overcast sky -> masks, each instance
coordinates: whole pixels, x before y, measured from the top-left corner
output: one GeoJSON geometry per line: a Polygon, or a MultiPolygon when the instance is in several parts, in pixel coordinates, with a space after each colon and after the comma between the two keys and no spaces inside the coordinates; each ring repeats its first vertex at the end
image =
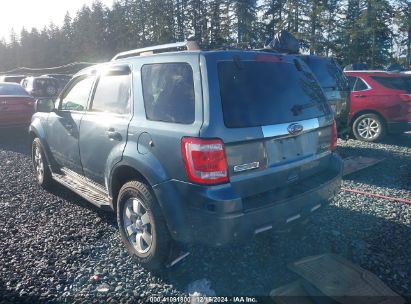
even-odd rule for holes
{"type": "MultiPolygon", "coordinates": [[[[30,31],[32,27],[35,27],[41,29],[52,21],[58,26],[62,25],[65,14],[68,10],[72,17],[84,4],[91,5],[94,0],[1,0],[0,19],[0,39],[4,37],[8,41],[12,27],[18,35],[23,27],[30,31]]],[[[111,7],[113,0],[101,0],[105,5],[111,7]]]]}

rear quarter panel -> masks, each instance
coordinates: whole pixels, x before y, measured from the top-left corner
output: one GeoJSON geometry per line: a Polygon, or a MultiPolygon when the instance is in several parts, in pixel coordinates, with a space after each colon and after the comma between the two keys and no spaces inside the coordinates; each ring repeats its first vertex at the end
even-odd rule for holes
{"type": "Polygon", "coordinates": [[[152,186],[171,179],[175,179],[183,181],[187,180],[181,149],[181,139],[186,136],[191,136],[198,137],[200,129],[203,123],[203,110],[201,76],[198,53],[172,53],[153,56],[141,57],[132,62],[133,68],[133,78],[134,110],[133,117],[129,125],[127,143],[122,160],[116,166],[126,165],[132,167],[143,175],[152,186]],[[142,83],[141,70],[144,65],[161,63],[181,63],[189,63],[193,71],[194,88],[195,98],[195,121],[191,124],[182,124],[149,120],[147,118],[144,104],[142,83]]]}

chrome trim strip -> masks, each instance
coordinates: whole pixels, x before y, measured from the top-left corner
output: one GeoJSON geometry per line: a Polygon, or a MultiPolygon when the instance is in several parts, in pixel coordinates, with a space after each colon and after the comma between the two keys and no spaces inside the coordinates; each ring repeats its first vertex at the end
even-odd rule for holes
{"type": "Polygon", "coordinates": [[[259,162],[253,162],[253,163],[238,165],[234,166],[234,169],[233,167],[234,172],[242,172],[247,170],[251,170],[254,169],[259,168],[260,164],[259,162]]]}
{"type": "Polygon", "coordinates": [[[258,234],[262,232],[267,231],[271,229],[272,229],[272,225],[268,225],[270,226],[263,227],[256,230],[255,231],[255,232],[253,233],[258,234]]]}
{"type": "Polygon", "coordinates": [[[312,207],[310,211],[313,212],[321,207],[321,204],[319,204],[317,205],[313,207],[312,207]]]}
{"type": "Polygon", "coordinates": [[[291,217],[286,220],[286,224],[287,223],[291,222],[300,218],[302,216],[299,214],[296,215],[291,217]]]}
{"type": "Polygon", "coordinates": [[[313,118],[311,119],[305,120],[287,123],[285,123],[274,125],[261,126],[264,138],[274,137],[287,136],[294,136],[288,132],[288,127],[292,124],[293,124],[297,123],[303,126],[303,131],[296,135],[302,134],[309,131],[317,129],[320,127],[319,119],[317,118],[313,118]]]}

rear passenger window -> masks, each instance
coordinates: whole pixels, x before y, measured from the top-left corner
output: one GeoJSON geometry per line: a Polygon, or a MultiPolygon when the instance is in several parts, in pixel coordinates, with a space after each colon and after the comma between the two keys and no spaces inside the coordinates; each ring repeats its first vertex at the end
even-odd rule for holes
{"type": "Polygon", "coordinates": [[[130,75],[129,74],[125,75],[105,75],[101,76],[98,82],[96,90],[94,96],[92,106],[92,111],[99,112],[107,112],[117,114],[128,114],[130,111],[130,75]]]}
{"type": "Polygon", "coordinates": [[[347,77],[348,81],[351,92],[354,88],[355,83],[357,78],[356,77],[348,76],[347,77]]]}
{"type": "Polygon", "coordinates": [[[165,63],[161,64],[151,64],[142,66],[142,82],[144,102],[146,111],[146,116],[149,120],[169,122],[185,124],[190,124],[194,122],[195,112],[195,99],[193,77],[193,72],[191,66],[186,63],[165,63]]]}
{"type": "Polygon", "coordinates": [[[360,91],[367,90],[368,88],[367,84],[360,78],[357,78],[357,80],[355,84],[354,91],[360,91]]]}

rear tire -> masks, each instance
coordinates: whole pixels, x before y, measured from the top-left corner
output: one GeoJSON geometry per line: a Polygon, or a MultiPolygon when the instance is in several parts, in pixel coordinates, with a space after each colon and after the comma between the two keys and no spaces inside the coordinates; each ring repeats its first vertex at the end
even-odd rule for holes
{"type": "Polygon", "coordinates": [[[51,85],[47,86],[45,90],[46,96],[50,96],[51,97],[56,95],[58,91],[57,88],[51,85]]]}
{"type": "Polygon", "coordinates": [[[352,129],[354,135],[356,139],[368,142],[374,142],[379,141],[385,136],[386,132],[385,126],[383,120],[380,116],[371,113],[367,113],[360,116],[356,118],[353,124],[352,129]]]}
{"type": "Polygon", "coordinates": [[[148,186],[138,181],[130,181],[123,185],[119,192],[117,204],[117,220],[121,237],[129,253],[144,267],[151,270],[158,270],[165,266],[167,259],[170,255],[173,243],[160,208],[155,198],[150,191],[148,186]]]}
{"type": "Polygon", "coordinates": [[[49,189],[53,181],[49,167],[39,138],[34,138],[32,145],[32,160],[36,177],[36,181],[38,185],[45,189],[49,189]]]}

